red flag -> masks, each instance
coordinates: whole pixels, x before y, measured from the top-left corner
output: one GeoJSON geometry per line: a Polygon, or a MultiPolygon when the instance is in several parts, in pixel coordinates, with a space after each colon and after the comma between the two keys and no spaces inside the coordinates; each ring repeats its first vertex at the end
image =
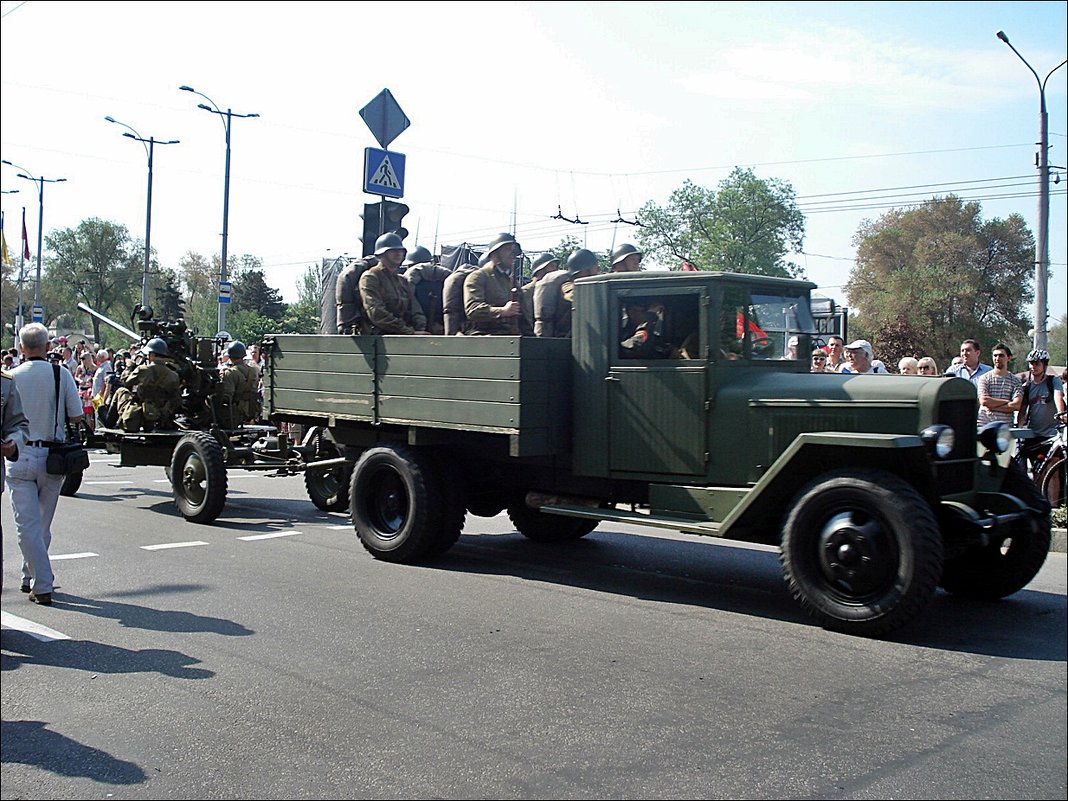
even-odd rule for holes
{"type": "Polygon", "coordinates": [[[25,208],[23,208],[22,223],[23,256],[24,260],[30,260],[30,252],[29,248],[25,217],[25,208]]]}

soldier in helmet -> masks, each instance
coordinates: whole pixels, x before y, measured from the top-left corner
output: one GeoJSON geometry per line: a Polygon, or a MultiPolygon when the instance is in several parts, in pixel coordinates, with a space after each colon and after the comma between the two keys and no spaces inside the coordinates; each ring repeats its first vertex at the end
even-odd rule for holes
{"type": "Polygon", "coordinates": [[[217,422],[225,428],[235,428],[241,424],[258,420],[260,416],[259,382],[260,378],[258,369],[246,362],[246,346],[240,341],[232,341],[226,349],[224,363],[220,373],[220,380],[213,397],[217,422]]]}
{"type": "Polygon", "coordinates": [[[486,265],[486,257],[482,256],[478,261],[477,265],[466,261],[456,266],[452,273],[446,278],[443,287],[443,301],[444,333],[449,336],[463,333],[466,327],[467,319],[464,307],[464,284],[469,274],[486,265]]]}
{"type": "Polygon", "coordinates": [[[644,254],[633,245],[628,243],[624,243],[615,248],[611,255],[611,272],[636,272],[640,270],[640,264],[644,254]]]}
{"type": "Polygon", "coordinates": [[[335,287],[336,309],[336,326],[338,334],[358,334],[365,333],[366,321],[359,289],[359,280],[366,271],[378,263],[378,259],[372,255],[348,263],[338,275],[335,287]]]}
{"type": "Polygon", "coordinates": [[[143,363],[126,368],[120,380],[120,385],[113,397],[119,423],[125,432],[133,432],[169,426],[180,402],[181,382],[179,375],[169,364],[167,358],[169,351],[165,339],[157,337],[149,340],[141,350],[146,359],[143,363]]]}
{"type": "Polygon", "coordinates": [[[550,252],[540,254],[531,264],[531,280],[521,288],[521,302],[524,315],[530,328],[536,332],[534,308],[534,302],[536,287],[539,281],[544,277],[560,269],[560,259],[550,252]]]}
{"type": "Polygon", "coordinates": [[[522,250],[512,234],[502,233],[490,245],[487,251],[487,265],[469,274],[464,284],[464,307],[467,319],[467,334],[494,334],[498,335],[533,334],[522,314],[521,304],[514,281],[515,260],[522,250]]]}
{"type": "Polygon", "coordinates": [[[409,252],[401,267],[402,274],[414,291],[415,297],[427,320],[427,332],[434,334],[444,334],[443,307],[444,282],[452,274],[447,268],[435,263],[429,250],[421,245],[409,252]]]}
{"type": "Polygon", "coordinates": [[[364,333],[379,334],[417,334],[426,335],[426,318],[416,299],[412,286],[399,275],[399,268],[406,254],[402,239],[395,233],[385,233],[376,242],[375,255],[380,263],[365,272],[359,279],[359,289],[367,325],[364,333]]]}
{"type": "Polygon", "coordinates": [[[567,260],[566,267],[547,276],[537,284],[534,295],[535,335],[547,337],[571,337],[572,298],[575,279],[596,274],[599,270],[598,260],[594,253],[585,248],[575,250],[567,260]]]}

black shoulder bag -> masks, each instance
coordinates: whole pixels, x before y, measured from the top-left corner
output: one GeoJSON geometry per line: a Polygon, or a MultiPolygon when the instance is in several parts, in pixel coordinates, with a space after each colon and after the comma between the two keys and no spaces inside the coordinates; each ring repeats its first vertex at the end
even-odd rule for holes
{"type": "MultiPolygon", "coordinates": [[[[62,443],[56,443],[49,446],[49,451],[46,461],[46,472],[51,475],[68,475],[82,472],[88,468],[90,463],[88,453],[81,441],[69,441],[62,443]]],[[[55,383],[56,413],[56,426],[59,426],[60,416],[60,366],[53,364],[55,383]]],[[[65,422],[64,426],[69,440],[71,436],[69,423],[65,422]]]]}

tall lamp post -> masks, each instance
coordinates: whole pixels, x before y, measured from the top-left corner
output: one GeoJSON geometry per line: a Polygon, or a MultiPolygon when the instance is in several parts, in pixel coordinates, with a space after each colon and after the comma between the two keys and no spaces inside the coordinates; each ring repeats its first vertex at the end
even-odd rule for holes
{"type": "Polygon", "coordinates": [[[197,107],[219,116],[224,126],[225,142],[226,147],[225,156],[222,242],[221,251],[220,290],[220,298],[217,322],[219,332],[225,328],[226,305],[221,299],[221,285],[228,280],[227,261],[228,249],[228,219],[231,149],[231,123],[233,118],[252,118],[259,117],[258,113],[239,114],[233,112],[230,107],[224,111],[208,96],[187,85],[181,85],[178,90],[191,92],[207,100],[208,104],[199,103],[197,107]]]}
{"type": "Polygon", "coordinates": [[[150,247],[152,204],[154,144],[166,145],[179,143],[179,140],[156,140],[151,136],[147,139],[143,138],[136,130],[127,124],[119,121],[110,116],[106,116],[105,120],[111,123],[117,124],[128,129],[123,136],[142,143],[146,151],[148,162],[147,197],[146,230],[145,249],[141,305],[145,308],[149,307],[150,257],[151,251],[150,247]]]}
{"type": "Polygon", "coordinates": [[[1040,79],[1038,74],[1034,69],[1011,43],[1004,31],[998,31],[996,36],[1009,47],[1033,74],[1038,84],[1040,97],[1040,138],[1036,164],[1039,174],[1038,240],[1037,245],[1035,276],[1035,309],[1034,348],[1045,349],[1047,345],[1047,298],[1049,255],[1049,205],[1048,120],[1045,92],[1045,87],[1051,75],[1065,65],[1068,60],[1063,61],[1049,72],[1044,80],[1040,79]]]}
{"type": "Polygon", "coordinates": [[[39,212],[37,253],[36,262],[36,277],[34,299],[34,306],[39,308],[40,304],[42,251],[43,247],[43,200],[45,183],[54,183],[65,182],[67,178],[57,178],[51,179],[40,176],[35,177],[31,175],[29,170],[5,159],[1,162],[24,171],[23,173],[18,173],[17,177],[33,181],[38,185],[39,212]]]}

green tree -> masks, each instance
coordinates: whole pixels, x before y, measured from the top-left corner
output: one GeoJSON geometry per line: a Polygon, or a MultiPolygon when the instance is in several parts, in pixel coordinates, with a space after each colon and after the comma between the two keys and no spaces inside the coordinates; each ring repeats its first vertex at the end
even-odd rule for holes
{"type": "MultiPolygon", "coordinates": [[[[42,294],[46,283],[53,310],[73,313],[79,301],[123,324],[140,298],[143,269],[143,249],[133,242],[125,226],[91,217],[76,227],[53,231],[45,237],[46,248],[54,254],[45,261],[42,294]]],[[[117,335],[111,328],[101,329],[102,324],[96,317],[80,313],[80,319],[90,319],[95,341],[103,343],[117,335]]]]}
{"type": "Polygon", "coordinates": [[[672,194],[666,209],[648,201],[638,213],[643,225],[638,230],[638,237],[648,260],[671,266],[687,260],[699,269],[785,277],[802,277],[803,268],[786,260],[787,253],[801,249],[805,232],[804,217],[797,207],[793,187],[779,179],[759,180],[751,170],[736,168],[714,191],[699,186],[688,180],[672,194]]]}
{"type": "Polygon", "coordinates": [[[202,336],[213,336],[217,331],[218,309],[218,293],[217,289],[218,271],[205,257],[189,250],[179,261],[178,270],[181,285],[187,298],[185,318],[188,327],[202,336]]]}
{"type": "Polygon", "coordinates": [[[178,274],[174,270],[168,269],[163,269],[159,271],[158,284],[153,291],[154,298],[153,311],[156,319],[173,320],[185,316],[184,304],[179,284],[178,274]]]}
{"type": "Polygon", "coordinates": [[[314,264],[306,268],[298,283],[298,301],[287,305],[285,313],[275,330],[280,333],[318,333],[320,321],[321,281],[321,268],[314,264]]]}
{"type": "Polygon", "coordinates": [[[858,313],[858,330],[869,332],[878,357],[890,364],[903,355],[932,355],[941,367],[958,353],[960,341],[969,337],[980,341],[986,353],[997,340],[1015,341],[1028,326],[1024,308],[1033,296],[1030,282],[1035,240],[1019,215],[983,221],[979,204],[951,196],[932,199],[915,209],[892,210],[873,222],[864,221],[853,240],[857,250],[856,263],[844,288],[850,305],[858,313]]]}
{"type": "Polygon", "coordinates": [[[231,308],[233,312],[250,311],[272,320],[281,320],[285,313],[285,305],[278,290],[269,286],[266,282],[261,261],[253,257],[245,256],[245,260],[232,274],[233,291],[231,308]]]}

